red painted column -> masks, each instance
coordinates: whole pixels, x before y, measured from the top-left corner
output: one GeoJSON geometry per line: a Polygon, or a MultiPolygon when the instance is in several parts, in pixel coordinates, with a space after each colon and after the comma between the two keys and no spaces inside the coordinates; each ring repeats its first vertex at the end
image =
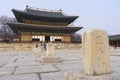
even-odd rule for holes
{"type": "Polygon", "coordinates": [[[21,32],[19,32],[19,40],[21,43],[21,32]]]}
{"type": "Polygon", "coordinates": [[[70,35],[70,43],[72,43],[72,35],[70,35]]]}

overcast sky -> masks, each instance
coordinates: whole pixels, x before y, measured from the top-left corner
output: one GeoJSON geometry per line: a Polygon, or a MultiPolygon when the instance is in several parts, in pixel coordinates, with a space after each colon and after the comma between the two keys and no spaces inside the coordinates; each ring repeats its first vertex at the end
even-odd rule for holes
{"type": "Polygon", "coordinates": [[[106,31],[111,35],[120,34],[120,0],[0,0],[0,16],[5,15],[9,16],[10,17],[14,17],[13,12],[12,14],[11,9],[15,8],[16,9],[24,10],[27,4],[28,5],[34,7],[47,9],[51,9],[55,10],[62,9],[66,14],[73,15],[77,15],[80,17],[74,22],[74,26],[83,26],[84,28],[84,29],[79,31],[79,33],[83,34],[83,32],[93,29],[97,29],[96,28],[105,30],[106,31]]]}

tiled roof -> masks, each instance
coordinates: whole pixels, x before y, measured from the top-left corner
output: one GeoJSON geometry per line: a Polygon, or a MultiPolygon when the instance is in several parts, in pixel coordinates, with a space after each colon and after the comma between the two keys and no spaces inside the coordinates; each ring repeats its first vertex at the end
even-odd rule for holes
{"type": "Polygon", "coordinates": [[[26,11],[28,10],[22,11],[14,9],[12,9],[12,10],[14,14],[17,19],[18,22],[23,22],[23,20],[33,20],[37,21],[52,22],[67,23],[68,25],[73,22],[73,21],[79,17],[80,16],[65,16],[60,12],[50,12],[42,11],[30,10],[26,11]]]}
{"type": "Polygon", "coordinates": [[[109,36],[109,40],[111,41],[120,40],[120,34],[116,35],[113,35],[109,36]]]}
{"type": "Polygon", "coordinates": [[[61,12],[53,12],[43,11],[39,11],[30,9],[26,9],[26,12],[30,14],[41,16],[56,17],[65,17],[65,15],[61,12]]]}
{"type": "Polygon", "coordinates": [[[59,26],[55,27],[51,27],[44,25],[36,25],[32,24],[31,26],[31,24],[17,23],[8,23],[8,24],[12,30],[16,33],[20,32],[18,31],[25,32],[29,32],[27,31],[32,32],[39,32],[52,33],[66,33],[70,34],[75,32],[83,28],[84,27],[66,27],[68,26],[64,27],[59,26]]]}

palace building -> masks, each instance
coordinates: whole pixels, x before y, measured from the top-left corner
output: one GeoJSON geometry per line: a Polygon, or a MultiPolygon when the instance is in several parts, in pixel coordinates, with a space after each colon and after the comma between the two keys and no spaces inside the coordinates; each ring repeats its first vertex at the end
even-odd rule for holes
{"type": "Polygon", "coordinates": [[[118,35],[110,35],[109,38],[109,42],[110,46],[114,47],[117,48],[115,47],[120,47],[120,34],[116,34],[118,35]]]}
{"type": "Polygon", "coordinates": [[[12,11],[14,14],[18,22],[19,23],[8,23],[8,24],[13,31],[17,34],[19,35],[19,41],[22,42],[32,42],[36,41],[43,42],[71,42],[71,35],[77,31],[83,28],[84,27],[72,27],[74,26],[70,27],[69,25],[80,16],[72,16],[64,14],[61,9],[59,10],[55,10],[43,9],[35,8],[27,6],[26,5],[26,9],[24,11],[13,9],[12,10],[12,11]]]}

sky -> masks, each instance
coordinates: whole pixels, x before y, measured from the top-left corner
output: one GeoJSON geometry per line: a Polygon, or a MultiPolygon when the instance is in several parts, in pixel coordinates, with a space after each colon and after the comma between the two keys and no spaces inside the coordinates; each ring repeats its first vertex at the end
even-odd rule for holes
{"type": "Polygon", "coordinates": [[[71,15],[75,15],[79,16],[79,18],[75,20],[73,24],[78,27],[83,27],[83,29],[77,32],[81,34],[82,34],[86,31],[94,29],[102,29],[108,32],[109,35],[113,35],[120,34],[120,0],[0,0],[0,16],[6,15],[10,17],[14,17],[13,13],[12,13],[11,9],[16,8],[14,9],[24,10],[26,6],[27,5],[32,7],[48,9],[57,10],[62,9],[62,11],[66,14],[71,15]]]}

